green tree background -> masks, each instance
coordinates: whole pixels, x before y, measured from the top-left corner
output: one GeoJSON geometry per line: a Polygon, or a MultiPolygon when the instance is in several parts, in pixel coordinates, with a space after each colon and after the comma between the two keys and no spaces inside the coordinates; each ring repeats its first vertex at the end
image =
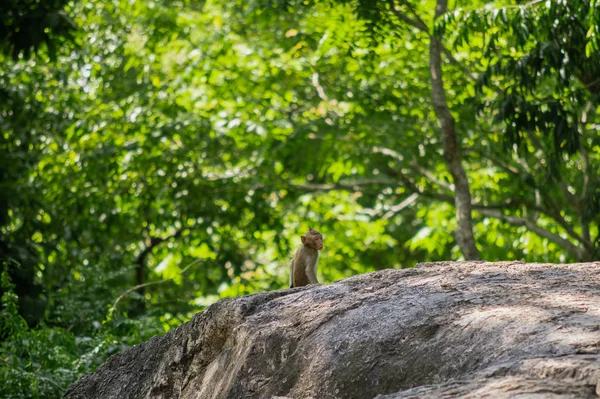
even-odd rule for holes
{"type": "Polygon", "coordinates": [[[373,270],[410,267],[424,261],[472,259],[550,262],[592,261],[600,258],[600,135],[599,6],[596,1],[542,2],[424,1],[293,1],[89,0],[36,2],[8,1],[0,19],[0,256],[2,263],[0,330],[0,396],[10,398],[59,397],[74,380],[93,370],[109,356],[179,325],[221,298],[286,288],[289,260],[309,225],[326,236],[318,274],[325,283],[373,270]]]}

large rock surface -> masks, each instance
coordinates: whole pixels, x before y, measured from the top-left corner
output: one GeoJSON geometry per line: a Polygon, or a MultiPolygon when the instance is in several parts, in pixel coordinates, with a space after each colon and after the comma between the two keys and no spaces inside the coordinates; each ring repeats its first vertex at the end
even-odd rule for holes
{"type": "Polygon", "coordinates": [[[596,386],[600,377],[600,263],[556,265],[546,264],[463,262],[440,262],[420,265],[412,269],[383,271],[356,276],[331,284],[264,293],[220,301],[164,337],[156,337],[110,359],[94,373],[73,384],[65,398],[261,398],[286,397],[295,399],[358,398],[596,398],[596,386]]]}

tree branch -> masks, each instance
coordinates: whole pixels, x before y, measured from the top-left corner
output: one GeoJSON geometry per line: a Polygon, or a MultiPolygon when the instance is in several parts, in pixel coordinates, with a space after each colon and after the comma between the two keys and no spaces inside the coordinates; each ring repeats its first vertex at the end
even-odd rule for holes
{"type": "MultiPolygon", "coordinates": [[[[111,320],[114,312],[120,300],[131,292],[148,286],[153,285],[161,284],[174,279],[175,277],[170,278],[158,281],[151,282],[139,285],[134,286],[128,289],[124,292],[118,297],[110,308],[106,319],[107,321],[111,320]]],[[[189,268],[198,263],[204,259],[198,259],[193,261],[183,268],[180,273],[181,274],[185,273],[189,268]]]]}
{"type": "Polygon", "coordinates": [[[395,151],[391,149],[383,147],[376,146],[371,149],[375,153],[379,153],[384,155],[389,156],[401,162],[404,161],[404,157],[402,155],[395,151]]]}
{"type": "Polygon", "coordinates": [[[419,165],[416,161],[412,161],[408,166],[424,176],[432,182],[449,191],[454,193],[455,189],[454,184],[445,182],[437,178],[433,173],[419,165]]]}
{"type": "Polygon", "coordinates": [[[317,91],[318,96],[324,101],[328,101],[328,98],[323,88],[320,84],[319,80],[319,76],[318,72],[315,71],[312,76],[312,81],[313,85],[317,91]]]}
{"type": "Polygon", "coordinates": [[[398,182],[392,179],[380,178],[375,178],[371,179],[367,179],[358,181],[353,181],[333,183],[298,183],[288,182],[288,185],[297,189],[308,192],[324,192],[338,190],[359,191],[360,187],[378,185],[393,186],[397,186],[398,182]]]}
{"type": "MultiPolygon", "coordinates": [[[[454,192],[454,185],[450,183],[445,182],[439,179],[430,171],[418,164],[416,160],[413,160],[406,165],[406,166],[410,168],[424,176],[432,182],[442,187],[451,192],[454,192]]],[[[402,155],[391,149],[382,147],[377,147],[373,147],[373,152],[378,153],[389,156],[399,161],[403,161],[405,159],[402,155]]]]}
{"type": "Polygon", "coordinates": [[[395,14],[397,18],[406,23],[429,35],[430,35],[428,26],[417,16],[417,21],[411,18],[397,9],[395,6],[394,0],[390,0],[389,3],[391,11],[395,14]]]}
{"type": "Polygon", "coordinates": [[[397,205],[391,207],[389,211],[384,214],[382,218],[387,219],[391,218],[395,214],[401,211],[407,207],[411,205],[418,199],[419,195],[420,194],[414,193],[409,196],[403,201],[397,205]]]}
{"type": "MultiPolygon", "coordinates": [[[[577,261],[586,261],[591,259],[590,251],[584,243],[584,239],[561,217],[557,219],[555,212],[546,208],[541,207],[525,199],[516,199],[501,203],[484,204],[480,203],[472,203],[472,208],[482,215],[495,218],[516,226],[524,226],[541,237],[555,243],[572,255],[577,261]],[[544,214],[554,220],[573,238],[584,244],[584,248],[579,247],[568,240],[541,227],[532,219],[504,214],[501,210],[512,209],[519,209],[523,206],[544,214]]],[[[381,218],[388,219],[412,204],[420,197],[422,197],[454,204],[455,200],[453,196],[438,192],[427,190],[417,186],[413,181],[401,173],[390,168],[389,173],[400,180],[404,188],[408,189],[411,194],[400,203],[390,208],[381,218]]],[[[376,178],[352,182],[344,182],[328,184],[313,184],[309,183],[297,184],[289,183],[292,187],[309,192],[343,190],[357,192],[362,187],[375,185],[396,186],[399,182],[393,179],[385,178],[376,178]]],[[[365,212],[370,216],[375,216],[381,212],[365,212]]],[[[394,152],[391,149],[387,155],[394,156],[394,152]]],[[[401,155],[396,153],[396,157],[403,159],[401,155]]]]}
{"type": "MultiPolygon", "coordinates": [[[[410,10],[414,17],[414,20],[396,8],[393,0],[389,0],[390,10],[395,14],[397,18],[431,37],[431,34],[427,25],[418,14],[414,8],[407,2],[403,0],[400,2],[403,4],[410,10]]],[[[459,62],[445,46],[441,45],[441,49],[444,54],[452,64],[458,67],[469,77],[474,80],[477,80],[477,76],[471,69],[459,62]]]]}
{"type": "Polygon", "coordinates": [[[138,255],[136,259],[136,288],[139,294],[143,296],[144,294],[146,284],[145,283],[144,273],[145,269],[145,261],[147,257],[152,251],[155,247],[163,242],[172,238],[176,238],[180,236],[183,232],[183,228],[174,231],[176,232],[164,238],[160,237],[146,237],[145,248],[138,255]]]}
{"type": "MultiPolygon", "coordinates": [[[[563,227],[568,234],[589,250],[594,247],[589,238],[582,236],[575,231],[573,227],[562,215],[560,209],[551,198],[551,195],[546,188],[538,186],[532,176],[528,171],[522,171],[504,163],[498,159],[488,154],[479,153],[481,156],[485,157],[491,161],[497,166],[518,178],[528,186],[539,192],[541,191],[546,206],[542,207],[538,204],[534,204],[523,199],[518,200],[528,208],[533,209],[546,215],[554,220],[563,227]]],[[[568,201],[576,201],[576,198],[571,194],[568,196],[563,192],[568,201]]],[[[520,163],[518,164],[524,168],[529,167],[520,163]]],[[[577,203],[572,203],[573,206],[577,207],[577,203]]]]}
{"type": "Polygon", "coordinates": [[[136,260],[136,263],[143,264],[148,254],[157,246],[163,242],[168,240],[172,238],[178,238],[183,233],[183,228],[177,230],[172,234],[165,237],[147,237],[146,239],[145,248],[141,251],[136,260]]]}
{"type": "Polygon", "coordinates": [[[524,226],[538,235],[549,240],[549,241],[553,242],[571,254],[576,260],[581,261],[589,260],[590,255],[586,250],[575,245],[569,241],[563,238],[558,235],[548,231],[541,227],[531,220],[526,218],[506,215],[497,210],[478,209],[478,212],[486,216],[502,220],[510,224],[518,226],[524,226]]]}

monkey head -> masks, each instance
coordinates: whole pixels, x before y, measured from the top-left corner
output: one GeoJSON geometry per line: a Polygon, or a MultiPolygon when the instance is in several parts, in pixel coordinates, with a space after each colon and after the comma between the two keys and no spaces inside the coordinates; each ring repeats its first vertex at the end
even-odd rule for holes
{"type": "Polygon", "coordinates": [[[302,244],[306,245],[316,250],[322,250],[324,246],[323,241],[323,237],[321,233],[309,227],[308,231],[305,236],[301,236],[302,244]]]}

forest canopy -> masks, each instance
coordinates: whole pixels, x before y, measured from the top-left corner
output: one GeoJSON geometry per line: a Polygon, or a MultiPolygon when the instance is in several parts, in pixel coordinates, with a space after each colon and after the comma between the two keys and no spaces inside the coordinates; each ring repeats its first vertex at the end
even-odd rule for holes
{"type": "Polygon", "coordinates": [[[308,227],[317,228],[326,238],[319,265],[319,280],[326,283],[373,270],[410,267],[425,261],[475,259],[539,262],[591,261],[600,259],[600,52],[600,5],[595,1],[449,1],[375,0],[306,1],[78,0],[28,1],[8,0],[0,16],[0,254],[2,307],[0,315],[0,397],[59,397],[72,382],[124,348],[173,329],[221,298],[287,288],[289,261],[308,227]]]}

